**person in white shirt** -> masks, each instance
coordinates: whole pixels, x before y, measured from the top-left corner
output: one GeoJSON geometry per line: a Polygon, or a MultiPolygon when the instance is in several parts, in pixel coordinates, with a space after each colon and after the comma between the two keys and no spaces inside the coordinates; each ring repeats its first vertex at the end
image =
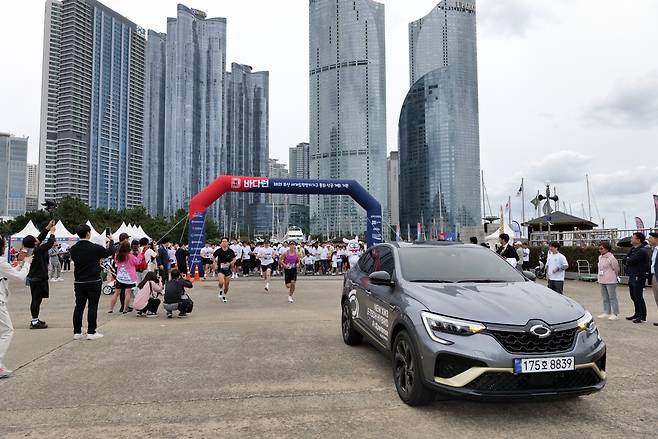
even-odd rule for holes
{"type": "Polygon", "coordinates": [[[329,271],[329,251],[327,247],[327,245],[322,245],[319,250],[320,266],[321,274],[323,275],[327,275],[329,271]]]}
{"type": "Polygon", "coordinates": [[[242,262],[241,260],[243,276],[245,277],[249,276],[250,270],[251,272],[250,262],[251,254],[250,256],[251,250],[251,248],[248,243],[245,242],[242,247],[242,262]]]}
{"type": "MultiPolygon", "coordinates": [[[[650,232],[648,239],[649,243],[652,249],[651,264],[650,271],[652,283],[651,284],[655,302],[658,307],[658,233],[654,232],[650,232]]],[[[653,325],[658,327],[658,322],[654,322],[653,325]]]]}
{"type": "Polygon", "coordinates": [[[206,280],[212,266],[212,260],[214,252],[213,248],[211,247],[209,243],[206,243],[204,247],[200,251],[200,255],[202,259],[203,271],[203,276],[204,280],[206,280]]]}
{"type": "Polygon", "coordinates": [[[309,254],[308,254],[303,258],[303,262],[305,270],[304,274],[307,275],[313,275],[314,271],[314,258],[309,254]]]}
{"type": "Polygon", "coordinates": [[[5,256],[5,240],[0,235],[0,379],[10,377],[11,371],[7,369],[3,362],[6,353],[8,349],[13,336],[14,330],[12,322],[8,311],[7,304],[10,292],[8,282],[9,279],[24,283],[29,271],[32,260],[32,256],[25,256],[25,252],[17,257],[22,260],[22,268],[14,268],[7,260],[5,256]]]}
{"type": "Polygon", "coordinates": [[[525,270],[530,270],[530,250],[527,242],[523,242],[522,245],[523,258],[522,259],[522,268],[525,272],[525,270]]]}
{"type": "Polygon", "coordinates": [[[549,245],[549,251],[547,256],[546,269],[548,283],[548,287],[559,294],[563,294],[563,290],[566,270],[569,266],[566,258],[563,254],[559,253],[560,244],[557,242],[551,242],[549,245]]]}
{"type": "Polygon", "coordinates": [[[339,260],[338,252],[336,251],[334,251],[331,257],[332,265],[332,276],[334,276],[337,274],[338,270],[338,258],[339,260]]]}
{"type": "Polygon", "coordinates": [[[241,270],[242,258],[242,245],[234,240],[230,247],[234,252],[236,256],[236,260],[232,267],[232,279],[237,279],[241,270]]]}
{"type": "Polygon", "coordinates": [[[154,243],[148,244],[144,247],[144,257],[147,263],[147,271],[157,272],[158,269],[157,264],[157,253],[153,248],[157,245],[154,243]]]}
{"type": "Polygon", "coordinates": [[[265,291],[268,292],[269,290],[269,285],[272,273],[274,270],[274,257],[276,253],[274,249],[270,245],[269,241],[265,241],[264,246],[257,250],[257,256],[260,261],[261,270],[264,276],[265,282],[265,291]]]}

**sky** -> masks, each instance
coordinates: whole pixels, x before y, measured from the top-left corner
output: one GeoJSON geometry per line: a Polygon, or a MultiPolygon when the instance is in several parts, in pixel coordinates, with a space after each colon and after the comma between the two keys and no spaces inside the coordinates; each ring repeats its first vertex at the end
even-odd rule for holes
{"type": "MultiPolygon", "coordinates": [[[[526,219],[535,216],[529,201],[548,182],[557,189],[561,210],[589,218],[585,174],[590,175],[592,221],[610,227],[632,226],[637,215],[650,227],[656,221],[651,195],[658,192],[658,63],[656,56],[658,1],[646,0],[477,0],[481,164],[490,205],[495,215],[511,195],[513,218],[521,220],[521,198],[515,196],[523,178],[525,182],[526,219]]],[[[239,62],[270,72],[270,156],[288,163],[288,148],[308,139],[308,0],[191,0],[183,4],[228,19],[227,62],[239,62]]],[[[29,136],[29,161],[37,162],[41,92],[44,0],[5,1],[0,1],[0,56],[0,131],[29,136]]],[[[408,60],[408,23],[428,14],[438,0],[384,0],[386,11],[387,110],[387,150],[396,150],[399,112],[409,87],[408,60]]],[[[144,28],[165,32],[167,16],[176,16],[176,0],[106,0],[102,2],[144,28]]]]}

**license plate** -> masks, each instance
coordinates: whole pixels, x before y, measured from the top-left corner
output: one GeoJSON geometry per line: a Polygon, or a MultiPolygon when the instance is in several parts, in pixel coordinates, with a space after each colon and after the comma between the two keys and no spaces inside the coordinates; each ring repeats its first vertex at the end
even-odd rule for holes
{"type": "Polygon", "coordinates": [[[532,373],[553,372],[557,371],[574,370],[575,366],[574,357],[554,357],[550,358],[518,358],[514,360],[514,374],[532,373]]]}

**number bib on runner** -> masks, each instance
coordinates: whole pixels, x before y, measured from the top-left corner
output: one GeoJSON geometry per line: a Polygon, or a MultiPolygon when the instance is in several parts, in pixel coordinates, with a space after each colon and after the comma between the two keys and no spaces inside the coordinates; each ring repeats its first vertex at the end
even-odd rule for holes
{"type": "Polygon", "coordinates": [[[575,366],[574,357],[555,357],[551,358],[518,358],[514,360],[514,374],[533,373],[550,372],[570,370],[574,370],[575,366]]]}

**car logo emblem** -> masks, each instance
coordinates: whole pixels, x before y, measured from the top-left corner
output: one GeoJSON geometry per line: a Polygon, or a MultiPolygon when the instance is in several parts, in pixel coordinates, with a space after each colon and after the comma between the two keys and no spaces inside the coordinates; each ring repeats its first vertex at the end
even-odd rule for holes
{"type": "Polygon", "coordinates": [[[536,325],[530,328],[530,332],[534,335],[540,338],[544,338],[549,337],[552,333],[551,329],[543,325],[536,325]]]}

